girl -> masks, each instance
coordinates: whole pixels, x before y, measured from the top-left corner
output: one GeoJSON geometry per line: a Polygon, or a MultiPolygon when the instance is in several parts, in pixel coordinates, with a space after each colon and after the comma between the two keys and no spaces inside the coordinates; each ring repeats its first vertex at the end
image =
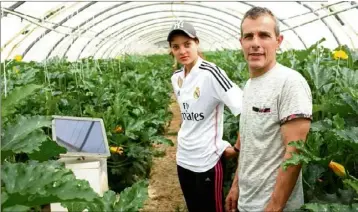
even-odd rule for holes
{"type": "Polygon", "coordinates": [[[223,119],[224,105],[227,105],[235,116],[241,112],[242,90],[234,83],[229,79],[225,72],[213,63],[205,60],[198,53],[199,45],[199,41],[194,28],[190,23],[183,21],[179,21],[173,25],[167,39],[172,54],[178,62],[182,65],[181,69],[176,71],[171,78],[172,85],[181,111],[182,121],[181,127],[178,133],[178,145],[176,158],[177,162],[177,168],[179,180],[189,212],[196,212],[200,211],[211,212],[209,211],[218,212],[224,211],[223,182],[223,175],[224,159],[235,157],[239,149],[231,146],[229,142],[222,140],[223,132],[223,119]]]}

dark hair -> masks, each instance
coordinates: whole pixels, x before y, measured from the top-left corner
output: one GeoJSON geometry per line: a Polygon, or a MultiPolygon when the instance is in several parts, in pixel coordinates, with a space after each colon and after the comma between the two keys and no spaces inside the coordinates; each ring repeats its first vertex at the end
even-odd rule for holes
{"type": "Polygon", "coordinates": [[[243,23],[246,18],[249,18],[254,20],[264,15],[270,15],[273,19],[275,22],[275,32],[276,36],[279,36],[280,34],[279,23],[277,18],[272,12],[272,11],[267,8],[263,7],[253,7],[245,13],[241,22],[240,28],[241,30],[241,37],[243,33],[242,29],[242,25],[243,23]]]}

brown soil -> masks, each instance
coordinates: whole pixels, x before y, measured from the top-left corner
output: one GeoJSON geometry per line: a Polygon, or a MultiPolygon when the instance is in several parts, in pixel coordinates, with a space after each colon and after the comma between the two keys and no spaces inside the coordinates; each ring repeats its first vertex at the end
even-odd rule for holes
{"type": "Polygon", "coordinates": [[[165,149],[165,156],[156,158],[154,159],[154,163],[151,171],[148,191],[149,197],[145,203],[144,208],[140,211],[145,212],[182,212],[187,211],[184,200],[183,195],[179,183],[177,173],[176,164],[177,132],[179,131],[181,119],[179,107],[177,103],[173,98],[173,102],[170,107],[173,113],[173,117],[169,126],[166,137],[172,140],[175,145],[171,147],[159,146],[157,147],[161,149],[165,149]]]}

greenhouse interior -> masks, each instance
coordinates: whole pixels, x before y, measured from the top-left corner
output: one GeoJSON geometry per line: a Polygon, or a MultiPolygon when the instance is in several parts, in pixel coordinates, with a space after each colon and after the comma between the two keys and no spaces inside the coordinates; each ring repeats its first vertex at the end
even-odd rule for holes
{"type": "MultiPolygon", "coordinates": [[[[240,184],[241,173],[255,178],[244,182],[255,182],[260,169],[248,173],[243,170],[238,173],[240,162],[253,166],[254,161],[244,160],[250,149],[254,149],[255,142],[246,140],[246,128],[252,128],[254,108],[246,114],[250,101],[271,92],[268,81],[263,81],[262,90],[249,97],[256,74],[265,69],[255,69],[253,64],[278,64],[302,78],[310,93],[311,102],[302,107],[311,110],[306,138],[280,143],[290,158],[280,157],[275,173],[288,181],[275,188],[274,192],[294,198],[290,179],[302,180],[302,201],[294,211],[358,211],[358,1],[170,1],[1,1],[1,211],[49,211],[91,211],[191,212],[195,210],[187,189],[184,193],[178,162],[182,164],[186,145],[185,139],[204,139],[203,126],[216,132],[213,144],[218,141],[229,145],[222,155],[225,159],[219,177],[215,177],[215,191],[206,192],[213,200],[205,200],[193,182],[194,201],[203,202],[196,204],[215,205],[209,211],[244,211],[269,209],[275,202],[275,195],[267,196],[268,202],[263,205],[248,193],[262,189],[258,186],[240,184]],[[244,92],[241,113],[233,113],[232,109],[241,97],[229,97],[228,92],[218,97],[210,96],[204,88],[219,92],[221,82],[234,84],[244,92]],[[198,121],[199,114],[183,100],[200,109],[194,102],[210,97],[219,103],[222,115],[218,124],[218,109],[202,100],[201,107],[209,112],[198,121]],[[201,91],[186,90],[181,87],[189,85],[192,70],[196,74],[202,73],[201,91]],[[263,13],[256,16],[244,16],[253,8],[266,8],[274,14],[263,13]],[[266,28],[263,17],[269,18],[276,28],[266,28]],[[173,29],[184,33],[168,38],[173,29]],[[246,53],[256,48],[265,53],[246,53]],[[215,119],[215,126],[203,121],[215,119]],[[185,44],[175,44],[185,38],[185,44]],[[216,110],[216,116],[208,110],[216,110]],[[234,183],[238,177],[237,190],[234,183]],[[294,147],[295,152],[287,152],[294,147]]],[[[268,137],[267,119],[263,120],[259,132],[268,137]]],[[[277,133],[284,132],[285,127],[277,118],[277,133]]],[[[289,205],[285,199],[276,212],[289,205]]],[[[271,111],[266,117],[272,118],[280,116],[271,111]]],[[[308,124],[307,117],[299,120],[308,124]]],[[[264,167],[268,159],[261,159],[264,167]]],[[[300,91],[290,90],[292,95],[300,91]]],[[[255,151],[264,154],[264,149],[255,151]]],[[[219,156],[210,156],[220,161],[219,156]]]]}

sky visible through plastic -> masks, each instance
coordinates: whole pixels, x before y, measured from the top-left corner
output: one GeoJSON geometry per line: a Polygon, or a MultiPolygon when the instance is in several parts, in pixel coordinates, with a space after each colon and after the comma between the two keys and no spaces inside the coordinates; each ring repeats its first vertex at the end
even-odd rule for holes
{"type": "Polygon", "coordinates": [[[258,2],[254,1],[238,2],[197,2],[193,1],[175,2],[164,1],[158,2],[147,2],[143,1],[129,2],[53,2],[31,2],[1,2],[1,61],[12,59],[17,55],[22,55],[24,61],[41,61],[55,56],[67,58],[71,61],[91,56],[95,58],[113,58],[124,53],[137,53],[142,54],[165,53],[169,52],[166,37],[171,26],[176,20],[186,20],[190,22],[196,27],[203,51],[212,51],[226,49],[240,49],[240,22],[245,12],[253,6],[263,6],[271,9],[280,21],[280,27],[284,40],[281,46],[282,50],[306,48],[323,38],[327,39],[322,45],[332,49],[344,44],[353,49],[358,49],[358,23],[358,6],[357,2],[330,1],[302,2],[258,2]]]}

